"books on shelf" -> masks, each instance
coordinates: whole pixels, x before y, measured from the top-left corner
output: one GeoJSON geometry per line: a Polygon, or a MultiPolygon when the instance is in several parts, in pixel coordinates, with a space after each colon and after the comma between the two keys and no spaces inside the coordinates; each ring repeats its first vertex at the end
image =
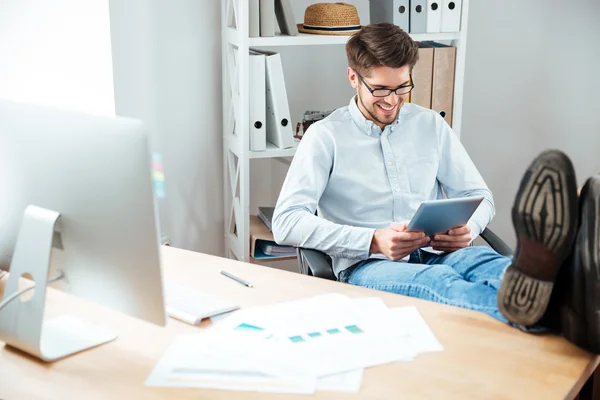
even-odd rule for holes
{"type": "Polygon", "coordinates": [[[370,0],[370,23],[385,22],[393,23],[401,28],[406,32],[413,33],[418,33],[459,32],[462,4],[462,0],[370,0]]]}
{"type": "Polygon", "coordinates": [[[294,247],[288,246],[279,246],[274,240],[273,234],[261,220],[257,216],[251,215],[250,218],[250,256],[255,259],[261,259],[266,260],[271,259],[295,257],[296,255],[296,251],[294,247]]]}
{"type": "Polygon", "coordinates": [[[443,117],[450,126],[452,125],[456,53],[456,47],[446,45],[434,42],[423,42],[419,44],[419,60],[413,69],[412,76],[415,87],[411,93],[411,102],[436,111],[443,117]]]}
{"type": "Polygon", "coordinates": [[[249,69],[251,78],[249,84],[249,142],[251,151],[266,151],[266,78],[265,55],[250,50],[249,63],[249,69]]]}
{"type": "Polygon", "coordinates": [[[249,0],[249,37],[273,37],[276,33],[276,21],[280,31],[284,35],[296,36],[298,32],[294,15],[290,0],[249,0]]]}
{"type": "Polygon", "coordinates": [[[298,35],[298,31],[291,4],[290,0],[275,0],[275,14],[281,33],[287,35],[294,36],[298,35]]]}
{"type": "MultiPolygon", "coordinates": [[[[265,95],[266,105],[265,132],[266,140],[278,147],[284,149],[294,147],[294,138],[287,93],[280,53],[251,49],[251,54],[263,54],[265,62],[265,95]]],[[[262,78],[262,70],[255,69],[254,73],[251,69],[250,81],[258,80],[262,78]]],[[[260,91],[255,82],[251,83],[252,89],[258,93],[260,91]]],[[[262,95],[261,98],[251,98],[251,103],[254,100],[263,102],[262,95]]]]}
{"type": "Polygon", "coordinates": [[[423,45],[433,47],[433,53],[432,80],[431,108],[439,113],[446,121],[452,127],[453,102],[454,94],[455,63],[456,61],[456,47],[446,45],[434,42],[423,42],[423,45]]]}

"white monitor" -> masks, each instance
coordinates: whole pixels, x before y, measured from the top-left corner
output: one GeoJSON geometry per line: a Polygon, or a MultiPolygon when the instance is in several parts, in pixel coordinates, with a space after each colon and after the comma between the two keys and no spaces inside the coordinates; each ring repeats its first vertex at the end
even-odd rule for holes
{"type": "Polygon", "coordinates": [[[0,268],[11,271],[4,293],[4,300],[17,290],[19,276],[29,273],[37,285],[32,299],[24,302],[17,298],[0,309],[0,339],[45,360],[53,360],[114,339],[114,335],[71,318],[43,320],[46,281],[62,274],[63,278],[51,286],[158,325],[165,325],[166,321],[159,253],[159,238],[154,197],[152,192],[151,167],[147,138],[141,121],[125,118],[97,116],[16,103],[0,100],[0,268]]]}

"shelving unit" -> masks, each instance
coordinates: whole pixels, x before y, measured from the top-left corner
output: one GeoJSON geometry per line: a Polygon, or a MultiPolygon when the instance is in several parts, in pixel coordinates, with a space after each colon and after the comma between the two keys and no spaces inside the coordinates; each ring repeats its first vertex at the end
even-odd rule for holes
{"type": "MultiPolygon", "coordinates": [[[[280,149],[267,142],[267,150],[259,152],[249,150],[249,47],[345,45],[349,37],[302,34],[295,36],[278,35],[274,37],[248,37],[249,26],[249,9],[248,0],[221,0],[222,33],[222,62],[224,171],[225,191],[224,195],[225,225],[225,242],[226,256],[244,261],[250,261],[250,186],[250,159],[293,157],[296,148],[280,149]]],[[[457,48],[456,57],[452,126],[455,132],[460,136],[462,117],[463,93],[469,0],[462,0],[461,32],[452,33],[410,34],[415,41],[429,41],[448,42],[457,48]]]]}

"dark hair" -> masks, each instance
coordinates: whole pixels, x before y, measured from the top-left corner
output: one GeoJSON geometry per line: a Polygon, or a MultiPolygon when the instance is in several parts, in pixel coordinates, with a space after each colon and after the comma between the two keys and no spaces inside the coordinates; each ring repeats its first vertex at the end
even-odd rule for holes
{"type": "Polygon", "coordinates": [[[408,65],[412,69],[418,60],[418,44],[405,32],[399,27],[393,24],[383,22],[364,26],[361,30],[354,34],[349,40],[346,45],[346,50],[349,66],[357,72],[362,75],[368,76],[373,67],[383,66],[393,68],[400,68],[408,65]]]}

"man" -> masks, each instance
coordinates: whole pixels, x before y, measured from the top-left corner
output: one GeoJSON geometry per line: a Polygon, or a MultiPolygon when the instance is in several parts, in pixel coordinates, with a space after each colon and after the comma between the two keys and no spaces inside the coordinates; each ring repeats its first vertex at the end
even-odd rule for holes
{"type": "Polygon", "coordinates": [[[298,148],[281,191],[273,218],[273,232],[276,241],[281,244],[317,249],[332,256],[334,272],[339,281],[480,311],[525,330],[536,330],[541,325],[565,332],[570,329],[573,342],[586,328],[570,316],[581,307],[573,307],[563,294],[571,287],[553,293],[554,281],[571,251],[578,224],[575,176],[571,162],[564,154],[556,151],[545,152],[534,161],[522,181],[513,211],[513,219],[519,240],[514,259],[502,256],[487,247],[474,247],[469,244],[483,231],[495,214],[492,195],[458,138],[437,112],[404,102],[413,87],[411,71],[418,59],[418,46],[407,34],[393,24],[379,23],[364,27],[348,41],[346,48],[349,66],[347,71],[349,80],[356,93],[347,107],[340,108],[308,129],[298,148]],[[422,201],[443,197],[442,192],[451,198],[481,195],[484,201],[467,224],[429,238],[421,232],[406,232],[406,225],[422,201]]]}

